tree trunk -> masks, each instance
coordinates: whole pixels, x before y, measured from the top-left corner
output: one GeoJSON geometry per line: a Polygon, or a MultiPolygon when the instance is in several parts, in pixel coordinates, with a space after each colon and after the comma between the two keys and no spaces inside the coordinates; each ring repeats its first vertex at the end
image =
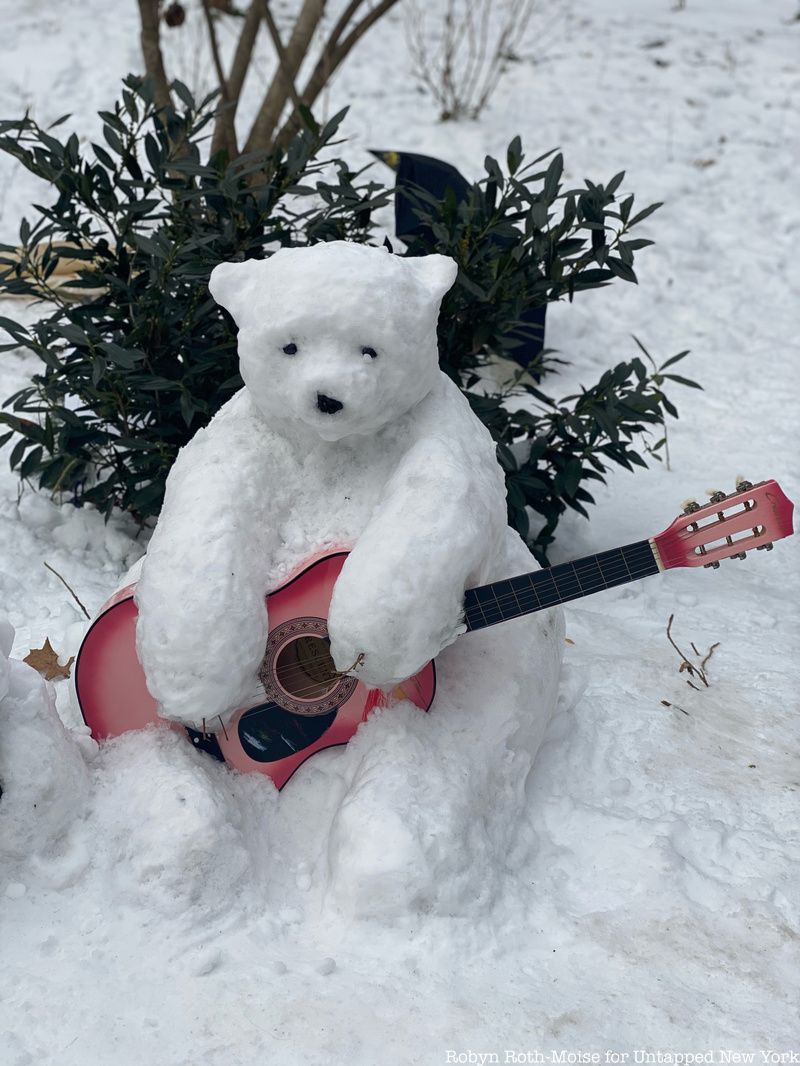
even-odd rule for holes
{"type": "MultiPolygon", "coordinates": [[[[371,9],[343,40],[339,39],[346,26],[347,19],[343,16],[335,28],[301,95],[305,105],[310,109],[335,72],[361,37],[385,14],[396,4],[399,0],[383,0],[371,9]]],[[[300,126],[300,116],[295,109],[275,138],[275,145],[284,146],[300,126]]],[[[351,15],[360,4],[352,2],[345,15],[351,15]]]]}
{"type": "Polygon", "coordinates": [[[284,52],[285,66],[279,65],[257,115],[244,148],[245,153],[269,149],[272,145],[273,135],[290,95],[289,81],[294,81],[298,71],[308,51],[324,12],[326,0],[305,0],[296,20],[292,34],[284,52]]]}
{"type": "MultiPolygon", "coordinates": [[[[228,99],[227,106],[231,125],[234,125],[236,112],[256,41],[262,17],[262,0],[252,0],[245,16],[227,82],[228,99]]],[[[216,121],[213,134],[210,152],[212,156],[225,142],[226,138],[225,123],[219,115],[216,121]]]]}
{"type": "Polygon", "coordinates": [[[138,0],[141,24],[140,39],[146,74],[152,81],[154,89],[154,99],[157,106],[163,108],[171,106],[172,102],[168,79],[164,67],[160,45],[159,0],[138,0]]]}

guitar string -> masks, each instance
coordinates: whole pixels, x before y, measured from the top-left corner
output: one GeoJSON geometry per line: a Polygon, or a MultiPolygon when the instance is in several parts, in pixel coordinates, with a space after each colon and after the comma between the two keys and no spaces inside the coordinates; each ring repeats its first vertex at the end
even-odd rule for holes
{"type": "MultiPolygon", "coordinates": [[[[649,540],[643,540],[546,569],[480,586],[480,590],[492,598],[480,600],[471,594],[479,590],[467,590],[464,615],[469,630],[488,626],[584,597],[655,574],[658,570],[649,540]],[[578,591],[563,591],[564,580],[574,580],[578,591]],[[527,579],[527,586],[515,588],[510,582],[521,578],[527,579]],[[582,581],[578,566],[597,572],[585,573],[582,581]],[[508,591],[497,593],[497,587],[508,586],[508,591]],[[499,617],[488,618],[487,611],[497,613],[499,617]],[[591,586],[583,584],[591,577],[595,580],[591,586]],[[528,602],[521,602],[520,597],[534,597],[528,602]]],[[[301,663],[275,670],[278,681],[285,681],[289,678],[309,676],[301,663]]],[[[297,690],[292,694],[298,698],[313,692],[327,681],[314,681],[312,685],[297,690]]],[[[310,656],[311,665],[323,661],[333,663],[330,654],[324,654],[310,656]]],[[[325,695],[333,690],[329,686],[325,695]]]]}
{"type": "MultiPolygon", "coordinates": [[[[656,565],[648,540],[558,565],[558,572],[555,567],[518,576],[528,579],[529,583],[525,589],[515,589],[509,585],[510,591],[497,596],[493,589],[493,585],[503,585],[515,579],[504,579],[479,588],[490,591],[494,602],[487,602],[487,606],[500,612],[501,618],[489,620],[483,609],[484,604],[476,600],[465,609],[465,618],[469,623],[469,614],[474,606],[480,610],[483,628],[516,617],[546,609],[569,600],[583,597],[654,574],[651,566],[656,565]],[[600,583],[586,589],[575,566],[595,566],[600,583]],[[559,583],[564,577],[573,578],[579,589],[578,593],[565,593],[559,590],[559,583]],[[549,581],[553,588],[542,589],[549,595],[555,594],[556,599],[542,603],[538,587],[544,581],[549,581]],[[518,593],[535,595],[536,603],[528,607],[519,601],[518,593]],[[610,567],[618,567],[621,562],[626,573],[617,576],[608,574],[610,567]],[[511,600],[518,611],[506,616],[507,609],[500,601],[506,601],[511,605],[511,600]],[[631,559],[630,566],[625,555],[626,550],[642,557],[638,563],[631,559]],[[571,568],[572,574],[567,574],[566,567],[571,568]],[[603,573],[608,575],[609,585],[603,573]],[[601,556],[607,557],[601,563],[601,556]]],[[[314,692],[327,681],[315,681],[312,685],[292,691],[291,695],[297,699],[314,692]]],[[[300,664],[285,668],[285,673],[275,672],[279,680],[285,680],[291,671],[297,677],[309,676],[300,664]]],[[[324,653],[311,658],[332,660],[329,654],[324,653]]],[[[323,695],[329,695],[335,686],[329,686],[323,695]]],[[[255,698],[262,694],[257,691],[250,695],[255,698]]],[[[344,678],[335,680],[338,684],[344,678]]]]}
{"type": "MultiPolygon", "coordinates": [[[[572,598],[579,598],[610,587],[603,576],[603,570],[594,557],[559,565],[564,568],[571,567],[572,575],[563,570],[555,575],[549,570],[538,571],[529,576],[531,582],[527,588],[517,590],[512,587],[509,592],[498,595],[493,591],[494,602],[504,617],[490,622],[480,604],[481,614],[486,626],[506,620],[505,616],[508,609],[504,604],[513,602],[513,606],[517,608],[510,617],[515,617],[564,602],[572,598]],[[601,583],[585,589],[574,564],[585,562],[595,566],[601,583]],[[578,586],[579,593],[565,592],[558,588],[564,577],[572,578],[578,586]],[[518,593],[535,593],[537,602],[528,606],[520,602],[518,593]],[[544,591],[549,597],[555,594],[556,598],[550,603],[542,601],[538,591],[544,591]],[[540,587],[543,580],[549,581],[552,588],[539,589],[532,583],[537,579],[540,587]]],[[[305,665],[298,663],[275,670],[275,675],[282,684],[310,676],[304,665],[315,666],[318,662],[333,663],[329,653],[311,655],[305,665]]],[[[618,558],[606,559],[605,570],[621,561],[625,567],[626,576],[620,581],[619,577],[608,575],[609,580],[616,583],[623,583],[634,580],[645,573],[647,566],[640,572],[633,574],[620,548],[611,550],[619,553],[618,558]]],[[[325,685],[327,680],[317,681],[307,687],[293,690],[291,694],[298,698],[313,692],[321,685],[325,685]]],[[[652,553],[647,542],[643,542],[650,556],[652,566],[652,553]]],[[[500,585],[505,584],[509,579],[504,579],[494,584],[500,585]]]]}
{"type": "MultiPolygon", "coordinates": [[[[636,574],[631,573],[630,568],[626,566],[626,574],[623,578],[622,571],[613,572],[611,568],[626,560],[606,560],[601,567],[595,559],[576,560],[575,563],[566,563],[550,569],[536,572],[530,575],[520,575],[530,582],[523,588],[515,589],[511,584],[510,591],[497,594],[496,587],[503,587],[520,578],[505,579],[479,588],[492,594],[494,602],[487,601],[489,606],[503,606],[503,601],[513,598],[515,592],[530,593],[538,589],[552,595],[552,590],[543,588],[543,582],[549,580],[555,587],[556,601],[567,598],[574,593],[561,591],[559,584],[563,585],[564,579],[573,579],[582,593],[586,596],[607,586],[609,582],[632,580],[651,572],[654,561],[648,545],[649,560],[639,563],[632,561],[636,574]],[[576,568],[576,564],[593,565],[597,572],[598,583],[590,587],[583,584],[590,575],[585,575],[583,582],[576,568]],[[571,574],[566,572],[567,566],[573,570],[571,574]]],[[[479,604],[483,601],[475,599],[474,603],[479,604]]]]}
{"type": "MultiPolygon", "coordinates": [[[[563,569],[556,573],[546,570],[531,574],[528,588],[518,589],[511,587],[510,591],[499,595],[492,589],[493,603],[489,603],[490,608],[496,607],[504,617],[489,621],[480,601],[476,601],[464,610],[466,617],[476,605],[481,613],[481,621],[486,626],[505,620],[512,601],[515,609],[510,617],[515,617],[600,591],[653,573],[651,568],[654,562],[649,544],[644,542],[634,548],[646,548],[650,556],[650,562],[643,565],[633,562],[629,565],[623,549],[612,549],[616,557],[607,558],[602,567],[595,556],[560,565],[563,569]],[[599,582],[585,588],[576,568],[576,564],[595,566],[599,582]],[[579,592],[563,591],[563,578],[572,579],[578,587],[579,592]],[[521,603],[518,593],[536,595],[536,602],[528,604],[521,603]],[[609,566],[618,566],[620,562],[625,566],[625,574],[609,574],[609,566]],[[557,597],[551,602],[542,602],[541,592],[557,597]],[[543,581],[549,581],[552,587],[542,587],[543,581]]],[[[276,670],[276,677],[282,683],[310,676],[304,664],[298,663],[276,670]]],[[[319,663],[334,664],[328,652],[311,655],[305,665],[315,666],[319,663]]],[[[330,678],[293,691],[292,695],[299,698],[316,690],[330,678]]],[[[504,585],[509,578],[493,584],[504,585]]]]}
{"type": "MultiPolygon", "coordinates": [[[[649,576],[659,572],[649,540],[644,540],[535,572],[493,582],[478,588],[492,599],[479,600],[469,594],[479,590],[468,590],[465,596],[464,615],[468,630],[490,626],[517,617],[536,612],[649,576]],[[561,591],[565,579],[575,581],[578,592],[561,591]],[[578,566],[596,570],[596,574],[585,574],[582,582],[578,566]],[[514,587],[511,582],[522,578],[527,579],[527,585],[521,588],[514,587]],[[591,575],[598,582],[589,587],[583,587],[591,575]],[[520,601],[520,596],[533,598],[529,605],[520,601]],[[486,609],[499,615],[496,619],[487,617],[486,609]],[[499,593],[495,590],[506,584],[508,591],[499,593]],[[622,564],[624,571],[611,572],[622,564]]],[[[276,670],[277,680],[285,680],[290,676],[310,676],[301,664],[276,670]]],[[[318,689],[326,681],[315,681],[312,685],[296,690],[293,695],[299,698],[318,689]]],[[[328,653],[310,656],[312,665],[318,661],[334,662],[328,653]]],[[[254,699],[266,693],[261,685],[261,692],[252,693],[254,699]]],[[[335,685],[326,689],[325,695],[329,695],[335,685]]]]}
{"type": "MultiPolygon", "coordinates": [[[[466,595],[465,618],[469,629],[485,627],[529,613],[533,613],[652,575],[658,571],[649,541],[644,540],[529,574],[501,580],[479,588],[492,596],[489,600],[471,599],[469,589],[466,595]],[[521,578],[528,579],[526,587],[516,588],[510,583],[521,578]],[[577,591],[564,590],[564,582],[572,580],[577,587],[577,591]],[[499,617],[488,618],[486,608],[497,613],[499,617]],[[522,603],[519,596],[534,598],[528,602],[522,603]],[[508,591],[498,593],[496,589],[508,585],[508,591]],[[578,567],[585,569],[583,581],[578,567]],[[476,611],[480,612],[480,618],[476,618],[476,611]]],[[[309,676],[301,664],[276,671],[279,680],[285,680],[290,676],[309,676]]],[[[315,690],[326,681],[315,681],[313,685],[296,690],[293,694],[299,698],[315,690]]],[[[329,655],[312,656],[312,661],[333,662],[329,655]]]]}
{"type": "Polygon", "coordinates": [[[549,585],[540,580],[523,588],[511,587],[509,591],[498,594],[492,591],[490,600],[470,599],[464,612],[468,622],[486,625],[496,624],[521,613],[530,613],[623,584],[657,572],[652,563],[641,568],[634,566],[634,571],[629,574],[609,574],[608,570],[592,576],[592,585],[587,584],[588,574],[582,581],[577,571],[551,576],[549,585]],[[574,579],[576,589],[565,588],[565,579],[574,579]]]}
{"type": "Polygon", "coordinates": [[[655,573],[655,562],[649,542],[643,541],[552,568],[521,576],[529,580],[524,588],[515,588],[509,583],[520,578],[505,579],[480,588],[490,598],[481,601],[467,594],[468,604],[465,612],[468,622],[477,623],[476,629],[506,620],[507,611],[514,605],[525,613],[530,613],[638,579],[655,573]],[[564,580],[574,580],[579,591],[563,591],[564,580]],[[597,571],[581,578],[578,566],[597,571]],[[494,586],[508,586],[509,590],[498,594],[494,586]],[[594,580],[592,585],[585,584],[590,577],[594,580]],[[620,563],[625,567],[625,574],[620,568],[620,563]],[[525,597],[525,602],[520,602],[520,596],[525,597]]]}

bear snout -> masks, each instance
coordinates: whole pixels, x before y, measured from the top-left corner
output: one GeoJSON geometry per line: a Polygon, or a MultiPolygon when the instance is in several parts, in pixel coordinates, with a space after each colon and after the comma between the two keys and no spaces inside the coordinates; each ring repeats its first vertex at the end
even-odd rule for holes
{"type": "Polygon", "coordinates": [[[335,399],[321,393],[317,393],[317,407],[322,413],[329,414],[335,414],[343,408],[343,403],[335,399]]]}

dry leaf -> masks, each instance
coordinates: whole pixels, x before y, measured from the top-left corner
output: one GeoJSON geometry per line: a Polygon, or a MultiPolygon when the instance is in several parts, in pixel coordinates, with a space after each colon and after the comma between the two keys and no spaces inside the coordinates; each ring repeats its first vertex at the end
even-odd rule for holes
{"type": "Polygon", "coordinates": [[[74,660],[74,656],[70,658],[64,667],[58,663],[58,655],[47,637],[42,648],[31,650],[24,660],[29,665],[39,672],[47,680],[56,680],[70,678],[70,667],[74,660]]]}
{"type": "Polygon", "coordinates": [[[570,638],[569,637],[565,637],[564,639],[567,644],[574,646],[575,642],[570,638]]]}

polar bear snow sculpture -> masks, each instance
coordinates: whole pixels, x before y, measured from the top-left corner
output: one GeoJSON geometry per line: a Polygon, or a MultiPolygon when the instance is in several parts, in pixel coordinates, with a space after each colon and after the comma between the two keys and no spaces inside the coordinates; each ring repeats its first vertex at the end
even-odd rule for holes
{"type": "Polygon", "coordinates": [[[409,791],[409,778],[449,780],[478,804],[484,779],[490,798],[499,775],[523,783],[555,701],[563,638],[561,614],[550,610],[458,639],[465,588],[530,570],[537,566],[518,535],[507,527],[504,481],[492,439],[456,386],[438,368],[436,326],[441,299],[456,278],[456,263],[445,257],[402,258],[382,249],[335,241],[306,248],[280,250],[266,260],[218,265],[211,275],[210,291],[239,326],[238,345],[244,387],[183,450],[169,475],[164,506],[143,565],[137,592],[139,654],[162,716],[194,726],[228,716],[252,696],[268,633],[264,597],[304,560],[326,549],[352,549],[335,588],[329,619],[331,651],[338,669],[348,669],[363,652],[360,680],[381,687],[409,676],[438,653],[438,692],[430,715],[393,708],[360,731],[374,737],[364,765],[380,761],[381,744],[399,729],[385,761],[406,768],[393,787],[384,773],[382,798],[409,791]]]}

